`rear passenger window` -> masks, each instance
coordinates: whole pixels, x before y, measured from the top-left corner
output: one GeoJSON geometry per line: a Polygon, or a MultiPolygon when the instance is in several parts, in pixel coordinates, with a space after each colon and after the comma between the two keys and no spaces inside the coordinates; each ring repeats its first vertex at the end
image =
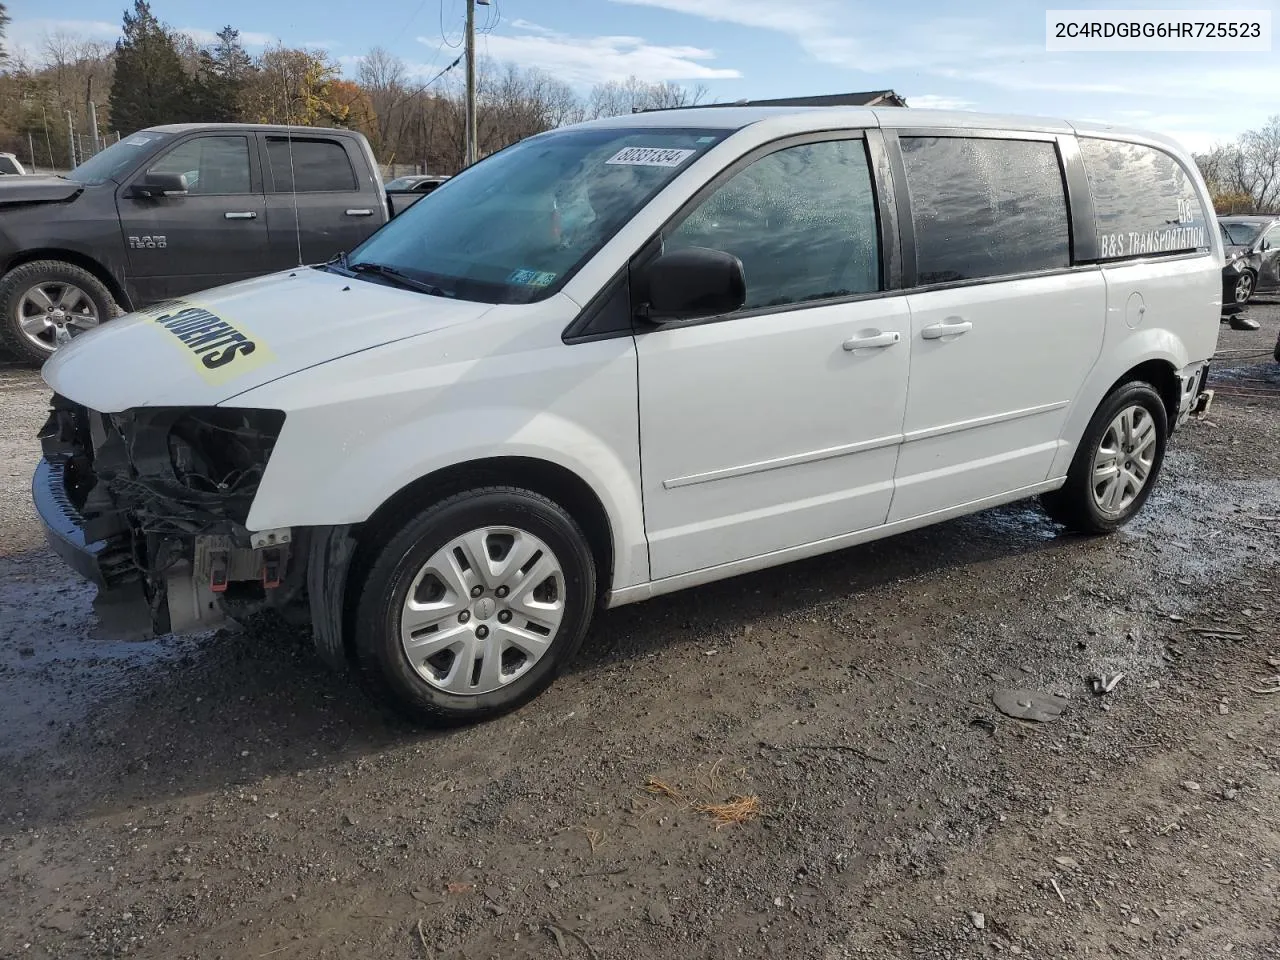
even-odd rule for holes
{"type": "Polygon", "coordinates": [[[716,189],[664,240],[667,251],[699,245],[731,253],[743,261],[747,285],[746,308],[774,307],[874,292],[880,289],[880,254],[875,199],[864,142],[860,138],[790,146],[759,159],[716,189]]]}
{"type": "Polygon", "coordinates": [[[1209,248],[1209,238],[1205,212],[1193,183],[1181,166],[1172,156],[1149,146],[1110,140],[1082,137],[1079,142],[1094,201],[1100,256],[1104,260],[1193,252],[1209,248]]]}
{"type": "Polygon", "coordinates": [[[292,193],[295,181],[297,193],[357,191],[355,174],[343,144],[331,140],[303,139],[280,137],[268,137],[267,148],[275,193],[292,193]]]}
{"type": "Polygon", "coordinates": [[[1070,265],[1070,237],[1065,189],[1054,142],[962,137],[902,137],[900,141],[905,165],[914,226],[919,284],[932,284],[1003,276],[1062,268],[1070,265]]]}

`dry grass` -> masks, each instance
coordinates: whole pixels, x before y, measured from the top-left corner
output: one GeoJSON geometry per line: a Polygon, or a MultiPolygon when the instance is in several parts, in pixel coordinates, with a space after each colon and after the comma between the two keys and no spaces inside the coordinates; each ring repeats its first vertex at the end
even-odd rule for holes
{"type": "Polygon", "coordinates": [[[758,795],[730,797],[725,803],[707,803],[694,805],[693,809],[710,816],[717,824],[716,829],[731,825],[743,825],[758,819],[764,810],[758,795]]]}
{"type": "Polygon", "coordinates": [[[763,812],[763,805],[758,795],[736,792],[723,799],[729,781],[740,782],[746,779],[746,767],[725,770],[723,760],[717,760],[707,771],[700,769],[692,778],[692,787],[684,788],[653,775],[647,777],[643,787],[646,792],[678,807],[709,816],[716,824],[717,831],[725,826],[747,824],[759,818],[763,812]]]}

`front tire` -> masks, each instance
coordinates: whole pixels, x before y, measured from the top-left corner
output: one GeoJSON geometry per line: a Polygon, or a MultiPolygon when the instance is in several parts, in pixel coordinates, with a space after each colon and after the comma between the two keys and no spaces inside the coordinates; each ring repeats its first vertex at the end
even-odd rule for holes
{"type": "Polygon", "coordinates": [[[1043,495],[1041,501],[1051,517],[1074,531],[1090,534],[1110,534],[1127,523],[1142,509],[1158,477],[1164,459],[1169,429],[1169,414],[1158,392],[1148,383],[1135,381],[1120,385],[1104,400],[1085,431],[1062,488],[1043,495]]]}
{"type": "Polygon", "coordinates": [[[556,503],[531,491],[510,487],[486,487],[455,495],[421,511],[376,547],[360,590],[354,625],[355,656],[362,675],[374,696],[417,722],[439,727],[491,719],[525,704],[549,686],[579,649],[590,621],[596,599],[596,569],[585,537],[573,518],[556,503]]]}
{"type": "Polygon", "coordinates": [[[78,266],[58,260],[42,260],[19,265],[0,279],[0,344],[28,363],[41,364],[51,356],[61,344],[104,321],[119,315],[120,310],[109,290],[95,275],[78,266]]]}

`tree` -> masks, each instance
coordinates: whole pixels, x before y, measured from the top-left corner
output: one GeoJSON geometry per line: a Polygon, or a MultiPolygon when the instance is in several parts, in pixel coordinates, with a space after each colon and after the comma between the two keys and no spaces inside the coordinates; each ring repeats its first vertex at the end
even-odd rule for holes
{"type": "Polygon", "coordinates": [[[115,46],[115,67],[110,100],[113,127],[125,134],[151,125],[187,121],[199,115],[191,79],[184,69],[172,32],[155,17],[147,0],[135,0],[132,14],[126,10],[123,17],[123,36],[115,46]]]}
{"type": "Polygon", "coordinates": [[[8,61],[8,54],[3,42],[7,32],[7,26],[10,20],[7,14],[5,5],[0,2],[0,65],[8,61]]]}
{"type": "Polygon", "coordinates": [[[340,71],[324,51],[311,51],[278,46],[266,49],[257,62],[257,70],[245,85],[243,104],[243,116],[258,122],[314,126],[341,122],[346,116],[344,105],[335,101],[333,84],[340,78],[340,71]]]}
{"type": "Polygon", "coordinates": [[[233,122],[240,119],[242,102],[248,82],[255,69],[252,59],[241,43],[239,31],[228,25],[218,32],[216,43],[200,52],[196,80],[196,98],[199,108],[200,119],[205,122],[233,122]]]}
{"type": "Polygon", "coordinates": [[[1243,133],[1232,143],[1218,145],[1206,153],[1196,155],[1195,159],[1203,177],[1215,197],[1215,203],[1236,212],[1255,211],[1261,213],[1280,211],[1280,115],[1275,115],[1261,128],[1243,133]]]}
{"type": "Polygon", "coordinates": [[[409,120],[409,112],[406,108],[413,97],[406,83],[406,71],[404,62],[380,47],[373,47],[360,61],[357,75],[359,84],[368,97],[374,120],[374,130],[369,134],[375,150],[387,163],[394,163],[409,120]]]}
{"type": "Polygon", "coordinates": [[[703,85],[691,90],[669,81],[649,83],[632,76],[624,82],[614,81],[596,85],[589,95],[586,106],[586,116],[591,119],[628,114],[641,110],[695,106],[705,98],[707,91],[703,85]]]}

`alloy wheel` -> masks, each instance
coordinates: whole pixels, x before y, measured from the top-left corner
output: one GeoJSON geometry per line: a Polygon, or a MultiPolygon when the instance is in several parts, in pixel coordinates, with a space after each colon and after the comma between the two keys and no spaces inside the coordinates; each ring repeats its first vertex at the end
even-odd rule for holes
{"type": "Polygon", "coordinates": [[[100,318],[97,306],[87,292],[74,284],[62,281],[45,281],[30,288],[20,298],[17,305],[18,323],[25,337],[39,349],[51,353],[79,333],[97,326],[100,318]]]}
{"type": "Polygon", "coordinates": [[[1157,451],[1158,432],[1154,418],[1145,406],[1135,405],[1124,409],[1114,419],[1103,436],[1094,457],[1092,487],[1095,504],[1104,516],[1113,519],[1123,514],[1142,492],[1151,477],[1157,451]]]}

